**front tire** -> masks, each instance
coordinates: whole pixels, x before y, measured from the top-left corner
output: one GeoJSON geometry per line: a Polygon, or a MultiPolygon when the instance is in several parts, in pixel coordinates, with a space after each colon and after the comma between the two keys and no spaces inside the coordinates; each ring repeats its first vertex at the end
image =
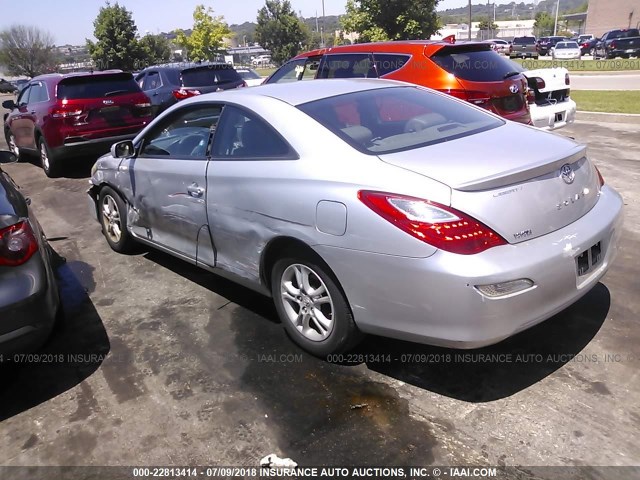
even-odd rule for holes
{"type": "Polygon", "coordinates": [[[287,333],[301,348],[318,357],[325,357],[330,354],[344,352],[352,348],[362,339],[362,335],[356,327],[351,310],[344,294],[330,270],[322,261],[304,253],[299,253],[278,260],[272,270],[271,281],[272,293],[276,309],[287,333]]]}
{"type": "Polygon", "coordinates": [[[127,229],[127,209],[125,203],[122,199],[119,194],[109,187],[103,187],[100,191],[98,198],[98,207],[103,233],[110,247],[115,251],[119,253],[128,253],[132,252],[135,246],[135,241],[127,229]]]}
{"type": "Polygon", "coordinates": [[[21,154],[20,149],[17,145],[14,134],[9,130],[5,130],[5,137],[9,150],[17,156],[19,161],[21,158],[21,154]]]}

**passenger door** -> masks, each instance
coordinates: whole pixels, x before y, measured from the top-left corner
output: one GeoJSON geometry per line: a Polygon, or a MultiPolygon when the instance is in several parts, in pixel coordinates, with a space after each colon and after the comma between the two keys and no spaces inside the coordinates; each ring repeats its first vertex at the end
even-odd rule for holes
{"type": "Polygon", "coordinates": [[[16,106],[9,115],[7,119],[7,123],[11,132],[14,136],[16,144],[19,148],[35,149],[34,130],[33,118],[29,113],[29,108],[28,104],[31,91],[32,85],[27,85],[20,93],[16,102],[16,106]]]}
{"type": "Polygon", "coordinates": [[[129,227],[134,235],[159,245],[191,261],[196,261],[199,235],[206,235],[206,244],[210,245],[207,225],[206,202],[206,176],[210,141],[221,114],[222,106],[218,104],[199,104],[178,109],[161,122],[144,137],[138,147],[138,157],[124,160],[120,167],[120,171],[129,171],[135,215],[130,219],[129,227]]]}

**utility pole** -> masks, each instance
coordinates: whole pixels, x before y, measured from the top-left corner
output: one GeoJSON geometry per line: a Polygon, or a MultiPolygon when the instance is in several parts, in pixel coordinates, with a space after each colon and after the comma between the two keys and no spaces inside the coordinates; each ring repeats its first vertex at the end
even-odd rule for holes
{"type": "Polygon", "coordinates": [[[322,19],[321,38],[321,45],[324,49],[325,45],[324,35],[325,25],[325,4],[324,0],[322,0],[322,19]]]}
{"type": "Polygon", "coordinates": [[[559,1],[561,0],[557,0],[556,10],[554,28],[554,36],[558,35],[557,34],[558,15],[559,11],[559,1]]]}
{"type": "Polygon", "coordinates": [[[469,8],[469,21],[468,36],[468,40],[471,40],[472,19],[472,9],[471,0],[469,0],[468,4],[469,8]]]}

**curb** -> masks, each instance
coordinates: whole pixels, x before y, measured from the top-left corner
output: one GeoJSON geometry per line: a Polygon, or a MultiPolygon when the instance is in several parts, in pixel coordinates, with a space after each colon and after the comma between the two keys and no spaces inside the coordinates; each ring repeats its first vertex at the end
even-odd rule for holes
{"type": "Polygon", "coordinates": [[[601,112],[579,111],[576,114],[576,120],[587,121],[592,121],[610,123],[640,124],[640,114],[629,114],[611,113],[601,112]]]}

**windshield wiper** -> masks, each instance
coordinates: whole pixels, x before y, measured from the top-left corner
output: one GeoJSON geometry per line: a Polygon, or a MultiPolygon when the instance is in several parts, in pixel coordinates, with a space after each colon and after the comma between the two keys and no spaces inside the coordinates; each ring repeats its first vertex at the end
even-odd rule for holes
{"type": "Polygon", "coordinates": [[[127,93],[129,91],[127,90],[122,89],[120,90],[116,90],[108,92],[104,94],[105,97],[110,96],[111,96],[123,93],[127,93]]]}
{"type": "Polygon", "coordinates": [[[503,76],[503,79],[506,79],[512,77],[521,73],[521,72],[516,71],[512,71],[507,73],[503,76]]]}

